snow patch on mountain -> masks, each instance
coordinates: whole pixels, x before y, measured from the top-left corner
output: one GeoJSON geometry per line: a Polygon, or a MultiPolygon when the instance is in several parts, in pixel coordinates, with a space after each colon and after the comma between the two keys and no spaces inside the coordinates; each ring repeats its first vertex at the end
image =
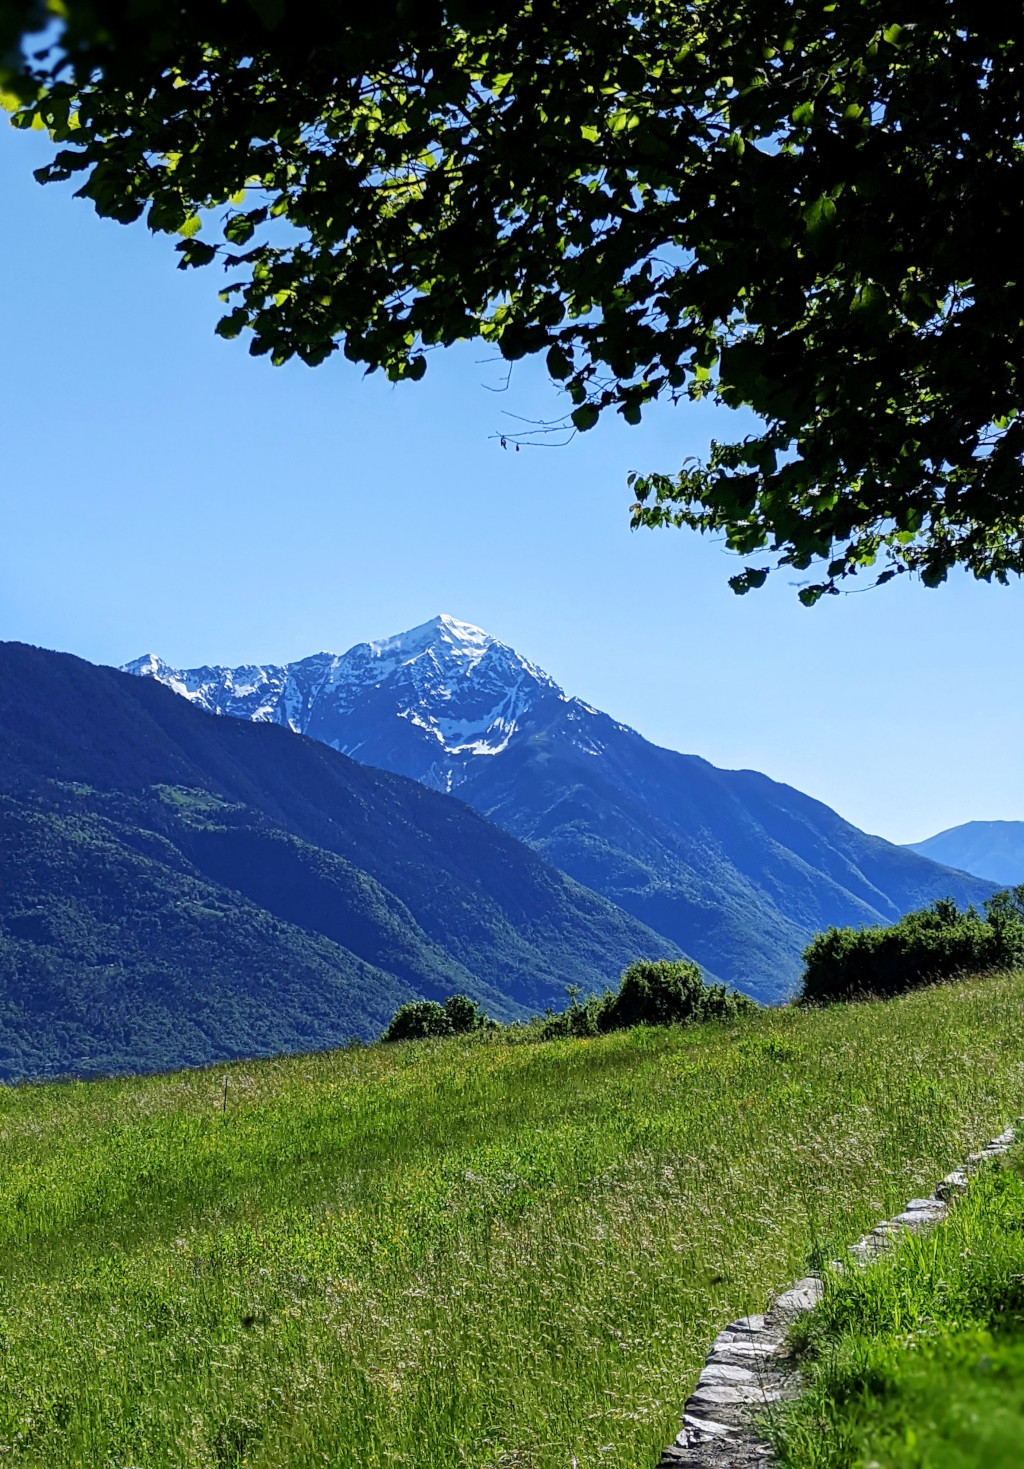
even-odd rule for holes
{"type": "Polygon", "coordinates": [[[256,721],[286,723],[278,714],[282,693],[288,682],[288,670],[282,667],[253,665],[230,669],[206,666],[190,670],[175,670],[154,654],[148,654],[123,666],[122,671],[156,679],[184,698],[212,713],[234,715],[256,721]]]}
{"type": "Polygon", "coordinates": [[[459,774],[447,768],[442,757],[494,756],[506,750],[527,716],[541,701],[570,707],[574,716],[597,714],[591,707],[567,696],[548,674],[482,629],[445,613],[398,635],[356,645],[341,656],[324,652],[284,665],[175,669],[151,653],[123,666],[125,672],[156,679],[211,713],[278,723],[298,733],[311,734],[353,758],[370,743],[379,748],[381,720],[398,720],[414,728],[442,760],[442,765],[408,772],[448,791],[459,774]]]}

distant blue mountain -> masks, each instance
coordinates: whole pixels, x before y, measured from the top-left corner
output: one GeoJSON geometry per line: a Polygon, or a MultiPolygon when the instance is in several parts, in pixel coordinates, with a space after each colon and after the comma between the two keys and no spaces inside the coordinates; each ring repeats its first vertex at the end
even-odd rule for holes
{"type": "Polygon", "coordinates": [[[943,831],[921,842],[908,845],[908,849],[933,860],[989,880],[1005,887],[1024,883],[1024,821],[994,820],[990,821],[973,821],[943,831]]]}
{"type": "Polygon", "coordinates": [[[151,654],[128,665],[126,671],[159,680],[207,711],[283,725],[363,761],[457,796],[542,853],[550,861],[695,957],[711,972],[764,1001],[789,995],[798,977],[800,952],[816,930],[831,925],[887,923],[939,896],[979,902],[994,890],[992,885],[860,831],[823,804],[753,771],[724,771],[696,757],[657,747],[633,730],[561,690],[545,672],[482,630],[444,615],[396,637],[358,645],[343,655],[321,653],[288,665],[175,670],[151,654]]]}

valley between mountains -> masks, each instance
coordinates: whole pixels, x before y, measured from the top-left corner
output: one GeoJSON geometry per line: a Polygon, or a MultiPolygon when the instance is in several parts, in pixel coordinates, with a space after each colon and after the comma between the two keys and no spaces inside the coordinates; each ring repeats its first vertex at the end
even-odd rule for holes
{"type": "Polygon", "coordinates": [[[814,932],[830,925],[886,924],[940,896],[979,903],[995,885],[860,831],[822,803],[754,771],[724,771],[697,757],[658,747],[627,726],[565,692],[533,662],[480,629],[443,614],[410,631],[337,654],[321,653],[287,665],[173,669],[151,654],[127,665],[126,671],[162,682],[196,706],[213,713],[282,725],[370,765],[410,777],[430,788],[454,795],[699,962],[711,974],[768,1003],[789,996],[799,974],[799,955],[814,932]]]}

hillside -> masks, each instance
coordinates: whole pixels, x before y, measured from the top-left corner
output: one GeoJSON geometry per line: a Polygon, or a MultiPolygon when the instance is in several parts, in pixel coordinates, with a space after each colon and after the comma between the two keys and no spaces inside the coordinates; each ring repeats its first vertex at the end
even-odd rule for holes
{"type": "Polygon", "coordinates": [[[23,645],[1,644],[0,675],[0,1074],[8,1078],[115,1068],[146,1069],[333,1044],[377,1035],[397,1004],[417,993],[432,999],[462,989],[502,1019],[563,1002],[566,984],[599,989],[640,953],[675,955],[675,947],[564,875],[468,807],[405,779],[375,770],[279,728],[214,719],[156,684],[23,645]]]}
{"type": "Polygon", "coordinates": [[[346,1043],[353,1036],[379,1033],[394,1007],[418,991],[389,970],[378,969],[322,935],[278,920],[269,911],[206,879],[166,837],[152,830],[151,814],[141,802],[120,811],[118,820],[97,813],[98,798],[71,789],[26,802],[0,796],[0,1079],[155,1069],[346,1043]]]}
{"type": "Polygon", "coordinates": [[[973,821],[943,831],[921,842],[908,844],[908,850],[1004,886],[1013,886],[1024,883],[1024,821],[997,820],[993,821],[973,821]]]}
{"type": "Polygon", "coordinates": [[[1020,1109],[1024,976],[928,990],[887,1004],[760,1012],[737,1026],[629,1031],[591,1041],[512,1045],[483,1039],[353,1050],[168,1076],[0,1090],[0,1443],[10,1469],[175,1465],[183,1469],[464,1468],[649,1469],[672,1438],[710,1341],[725,1322],[764,1307],[769,1296],[925,1191],[1020,1109]]]}
{"type": "Polygon", "coordinates": [[[940,896],[981,903],[994,886],[860,831],[819,802],[753,771],[723,771],[702,759],[655,746],[629,727],[571,696],[522,655],[480,630],[446,615],[395,637],[358,645],[342,656],[324,653],[286,665],[174,670],[150,654],[126,666],[130,672],[162,682],[199,707],[238,718],[285,725],[365,762],[456,794],[574,878],[601,894],[701,962],[709,971],[764,1001],[789,995],[799,974],[799,955],[815,931],[828,926],[888,923],[940,896]]]}

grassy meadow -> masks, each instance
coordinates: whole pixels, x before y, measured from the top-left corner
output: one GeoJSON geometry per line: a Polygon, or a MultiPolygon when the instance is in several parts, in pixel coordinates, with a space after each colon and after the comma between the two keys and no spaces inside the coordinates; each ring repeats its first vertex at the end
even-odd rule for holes
{"type": "Polygon", "coordinates": [[[625,1031],[594,1039],[516,1045],[500,1036],[351,1050],[157,1077],[0,1090],[0,1465],[71,1469],[298,1469],[412,1465],[432,1469],[644,1469],[676,1431],[678,1415],[715,1331],[919,1193],[1024,1109],[1024,974],[923,991],[888,1002],[813,1011],[766,1010],[735,1024],[625,1031]]]}
{"type": "Polygon", "coordinates": [[[905,1235],[866,1270],[826,1277],[826,1300],[794,1332],[807,1388],[799,1401],[776,1422],[774,1435],[781,1462],[796,1469],[838,1469],[871,1464],[893,1469],[1018,1469],[1024,1455],[1024,1157],[1019,1147],[1001,1166],[986,1165],[941,1225],[924,1236],[905,1235]]]}

